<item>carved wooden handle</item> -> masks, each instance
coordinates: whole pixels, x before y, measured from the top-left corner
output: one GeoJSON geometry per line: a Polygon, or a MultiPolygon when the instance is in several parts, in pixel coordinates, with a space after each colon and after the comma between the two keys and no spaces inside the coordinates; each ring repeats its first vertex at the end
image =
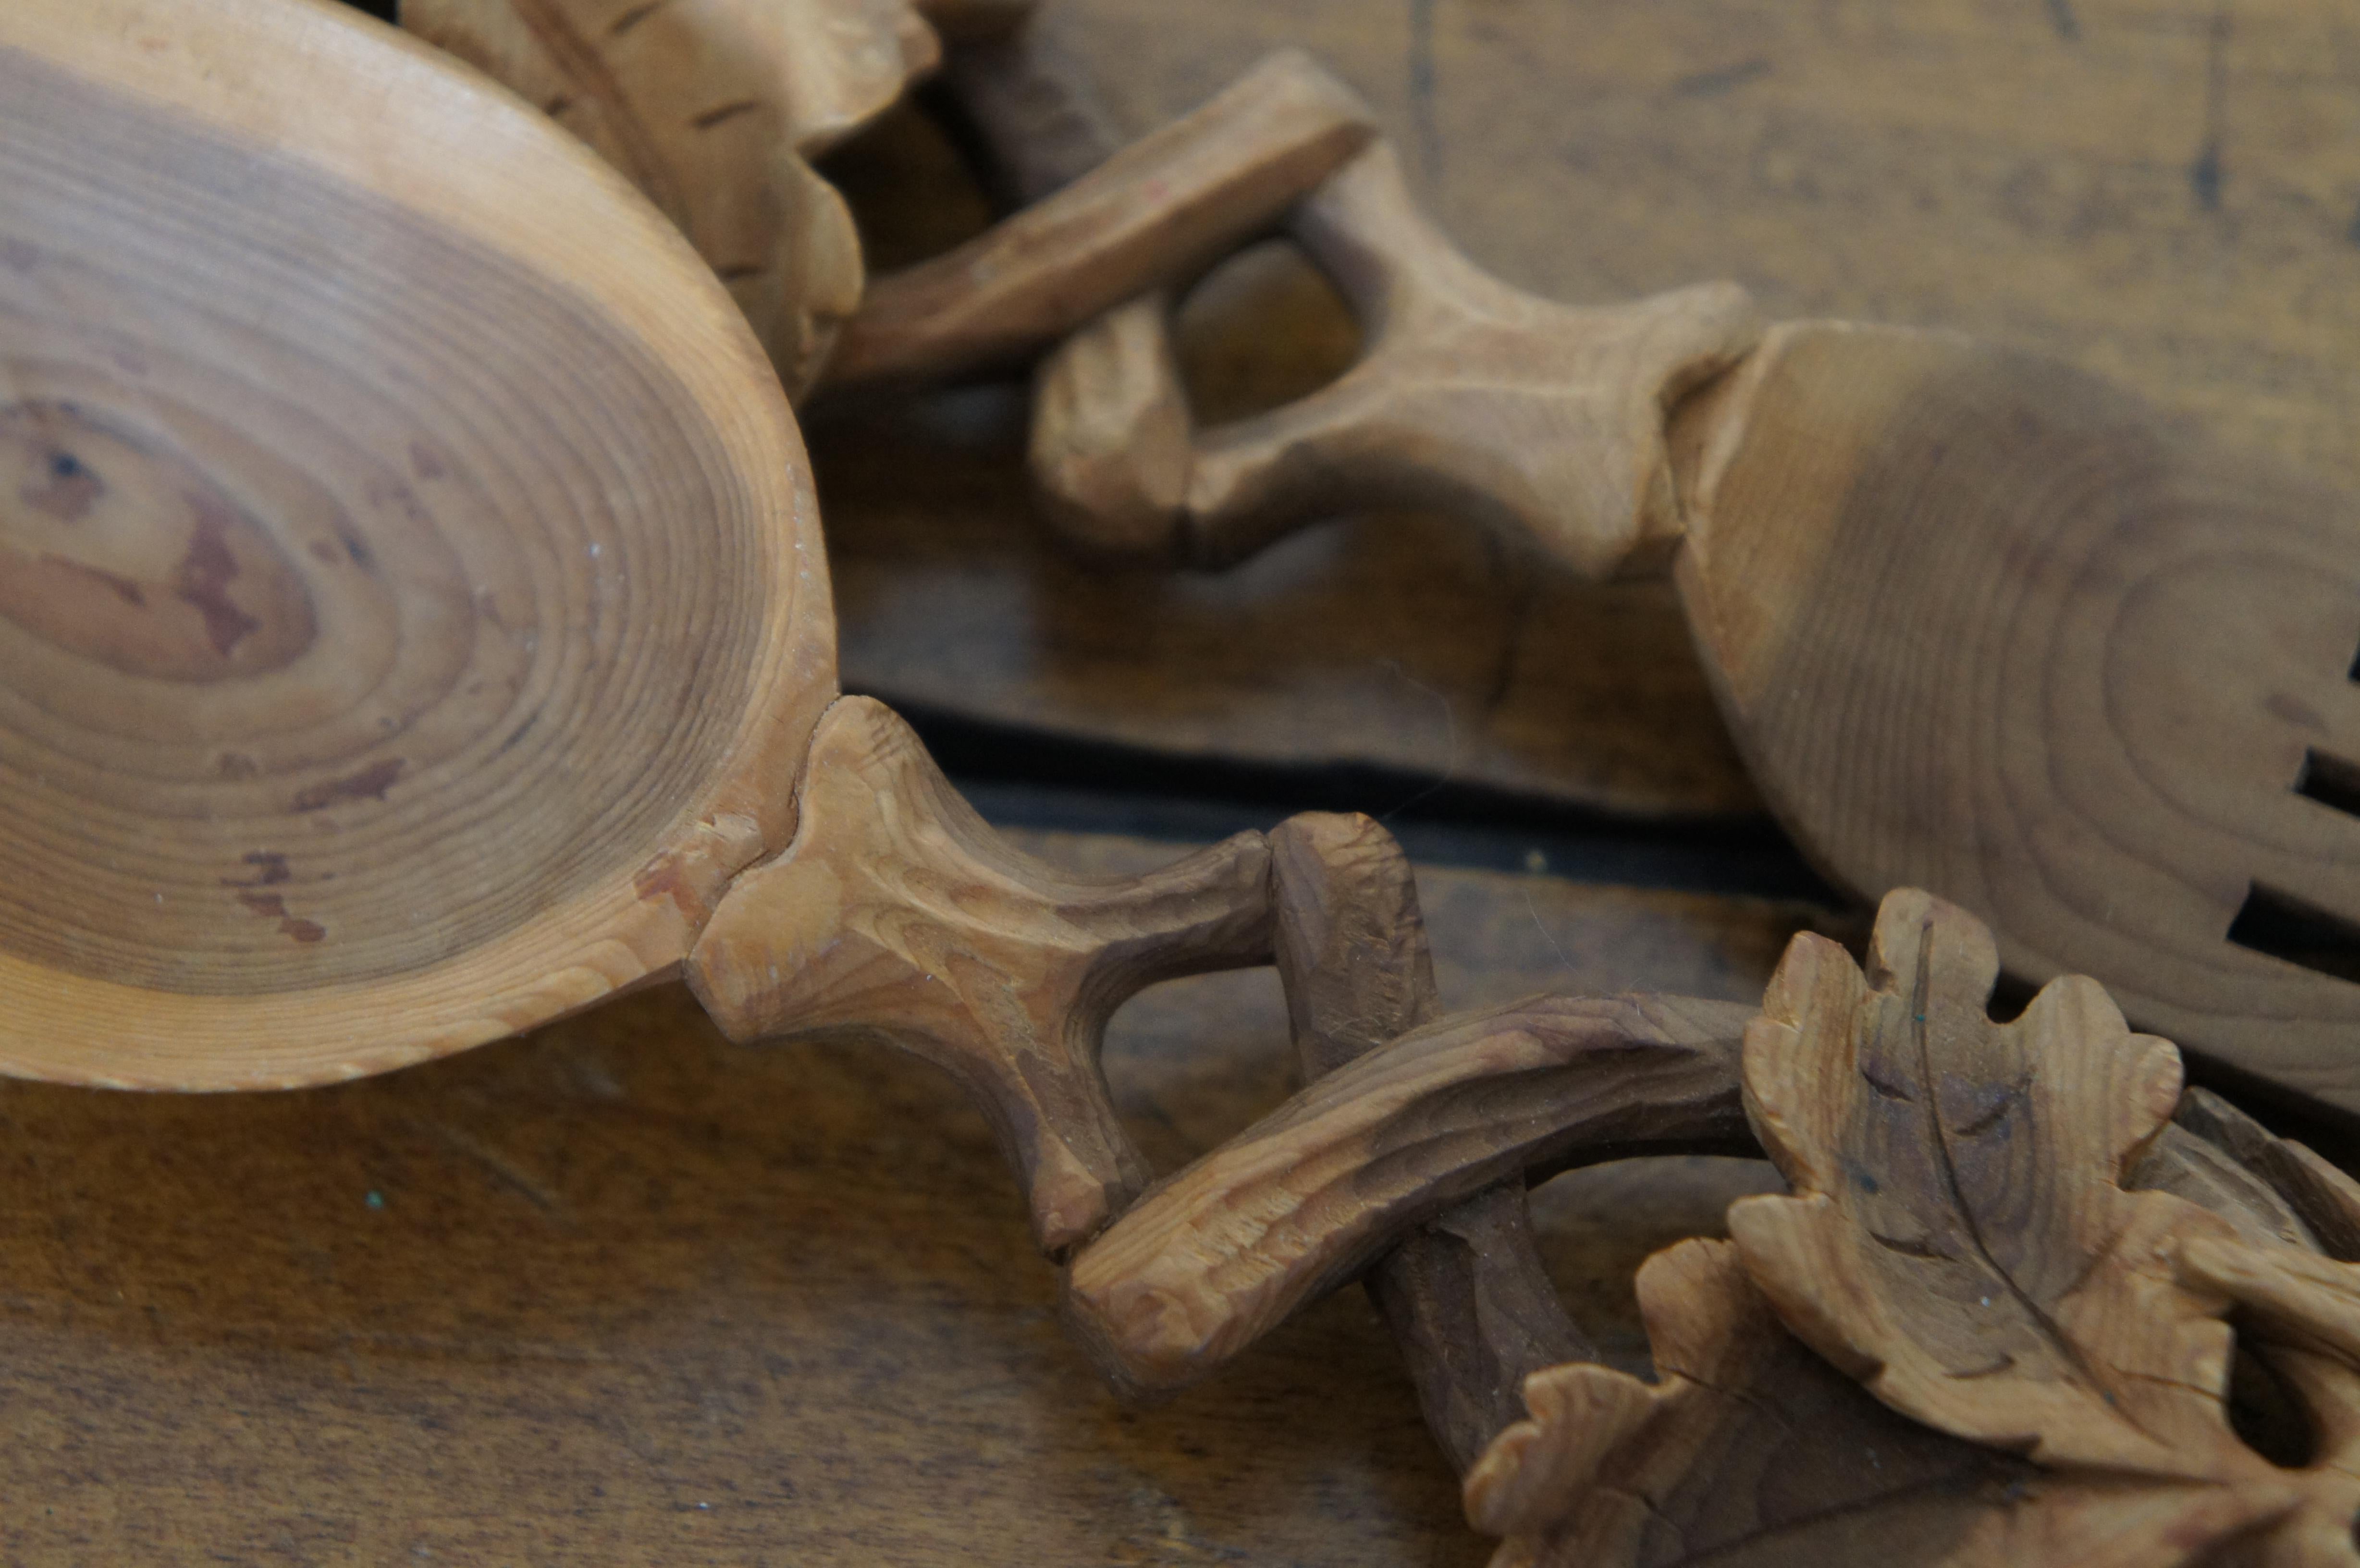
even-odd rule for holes
{"type": "Polygon", "coordinates": [[[1188,527],[1196,559],[1215,564],[1249,555],[1296,526],[1356,506],[1415,505],[1446,508],[1524,535],[1587,577],[1612,575],[1644,544],[1677,537],[1677,509],[1665,444],[1666,410],[1686,392],[1743,356],[1761,330],[1748,295],[1732,284],[1696,285],[1610,309],[1579,309],[1545,300],[1501,284],[1464,257],[1415,207],[1393,148],[1381,145],[1366,152],[1295,213],[1289,231],[1333,278],[1360,317],[1368,341],[1362,359],[1337,383],[1297,403],[1200,437],[1187,491],[1188,527]]]}
{"type": "Polygon", "coordinates": [[[1740,1041],[1752,1007],[1684,998],[1628,996],[1608,998],[1543,997],[1438,1021],[1331,1073],[1253,1127],[1153,1188],[1075,1258],[1067,1278],[1066,1316],[1079,1341],[1114,1387],[1134,1398],[1174,1391],[1213,1373],[1298,1307],[1359,1273],[1415,1228],[1475,1194],[1522,1171],[1667,1150],[1751,1150],[1736,1081],[1740,1041]]]}
{"type": "MultiPolygon", "coordinates": [[[[1524,1418],[1524,1377],[1568,1361],[1598,1359],[1596,1346],[1570,1318],[1543,1269],[1533,1235],[1522,1171],[1437,1216],[1377,1263],[1365,1282],[1409,1365],[1427,1425],[1458,1471],[1467,1472],[1502,1430],[1524,1418]]],[[[1306,813],[1272,832],[1277,963],[1285,988],[1296,1047],[1306,1079],[1315,1079],[1431,1020],[1438,1010],[1430,950],[1408,859],[1390,833],[1366,817],[1306,813]]]]}
{"type": "Polygon", "coordinates": [[[1105,1024],[1122,1001],[1161,978],[1270,961],[1269,850],[1261,833],[1243,833],[1160,871],[1122,882],[1081,879],[1011,848],[955,793],[902,720],[871,699],[845,698],[821,719],[799,789],[797,836],[778,860],[740,876],[689,958],[689,981],[720,1026],[738,1040],[818,1030],[869,1033],[928,1059],[960,1077],[985,1108],[1026,1191],[1036,1238],[1057,1255],[1087,1239],[1151,1175],[1114,1116],[1098,1060],[1105,1024]]]}
{"type": "Polygon", "coordinates": [[[1366,105],[1297,50],[1280,51],[1205,105],[1124,149],[1091,173],[954,251],[876,281],[844,331],[826,372],[829,385],[951,376],[1034,352],[1117,303],[1159,283],[1187,276],[1261,229],[1370,143],[1375,128],[1366,105]]]}
{"type": "MultiPolygon", "coordinates": [[[[1743,356],[1761,331],[1749,297],[1732,284],[1700,285],[1602,310],[1562,306],[1512,289],[1477,268],[1417,212],[1391,148],[1371,147],[1290,216],[1287,229],[1333,277],[1360,317],[1369,342],[1360,363],[1329,388],[1269,414],[1192,437],[1159,305],[1145,300],[1102,319],[1044,361],[1037,383],[1033,473],[1059,528],[1087,547],[1221,565],[1249,554],[1306,522],[1362,506],[1434,505],[1525,535],[1586,577],[1646,565],[1678,535],[1678,507],[1665,441],[1666,411],[1687,392],[1743,356]]],[[[1023,117],[1009,113],[984,123],[1004,147],[1022,142],[1023,117]]],[[[1070,129],[1035,119],[1037,132],[1074,141],[1070,129]]]]}

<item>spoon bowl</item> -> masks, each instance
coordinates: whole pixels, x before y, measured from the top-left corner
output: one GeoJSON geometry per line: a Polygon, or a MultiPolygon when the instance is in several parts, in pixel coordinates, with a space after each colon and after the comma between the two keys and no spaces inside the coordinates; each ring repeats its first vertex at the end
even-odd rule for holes
{"type": "Polygon", "coordinates": [[[95,0],[0,13],[0,1072],[81,1082],[205,1089],[295,1084],[378,1071],[519,1029],[677,966],[733,871],[786,840],[792,770],[833,687],[833,629],[806,462],[782,393],[740,316],[686,244],[585,148],[430,50],[337,8],[287,0],[223,0],[198,12],[137,0],[95,0]]]}
{"type": "Polygon", "coordinates": [[[2215,443],[2126,389],[2050,359],[1947,333],[1826,323],[1776,327],[1728,385],[1687,411],[1674,439],[1694,461],[1686,538],[1674,572],[1708,670],[1755,780],[1806,853],[1851,887],[1931,887],[1991,920],[2010,973],[2035,984],[2070,972],[2100,975],[2135,1020],[2277,1086],[2360,1110],[2360,794],[2342,781],[2360,777],[2360,509],[2327,486],[2215,443]]]}

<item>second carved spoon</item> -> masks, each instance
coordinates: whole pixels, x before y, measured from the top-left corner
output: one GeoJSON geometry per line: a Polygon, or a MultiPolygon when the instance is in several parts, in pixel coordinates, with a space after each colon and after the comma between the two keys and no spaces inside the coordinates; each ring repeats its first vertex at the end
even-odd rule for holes
{"type": "MultiPolygon", "coordinates": [[[[1033,461],[1059,524],[1087,545],[1219,565],[1306,522],[1364,506],[1435,505],[1523,535],[1585,577],[1670,566],[1719,702],[1766,800],[1810,859],[1869,899],[1902,885],[1927,887],[1988,920],[2016,979],[2097,975],[2135,1018],[2255,1082],[2360,1111],[2360,522],[2347,496],[2210,441],[2126,390],[2053,360],[1953,334],[1830,322],[1760,327],[1738,289],[1688,288],[1615,309],[1575,309],[1521,293],[1481,272],[1416,212],[1391,148],[1376,146],[1294,212],[1287,231],[1345,292],[1365,332],[1360,362],[1321,392],[1253,419],[1192,432],[1162,326],[1120,310],[1054,352],[1040,372],[1033,461]]],[[[1070,136],[1077,82],[1020,45],[953,65],[979,121],[1021,169],[1070,136]]]]}
{"type": "Polygon", "coordinates": [[[2101,976],[2137,1022],[2278,1086],[2360,1110],[2360,694],[2352,680],[2360,637],[2360,522],[2348,496],[2207,440],[2121,387],[2046,358],[1948,334],[1822,323],[1776,327],[1737,373],[1674,424],[1688,520],[1673,572],[1717,695],[1760,789],[1808,854],[1854,889],[1926,885],[1988,919],[2011,972],[2034,982],[2075,971],[2101,976]]]}

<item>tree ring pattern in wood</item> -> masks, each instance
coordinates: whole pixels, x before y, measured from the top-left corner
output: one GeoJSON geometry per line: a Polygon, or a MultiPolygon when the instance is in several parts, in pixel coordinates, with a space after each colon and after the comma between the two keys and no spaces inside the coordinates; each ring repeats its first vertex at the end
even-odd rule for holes
{"type": "MultiPolygon", "coordinates": [[[[688,385],[612,302],[625,278],[569,289],[448,216],[19,54],[0,53],[0,1005],[35,1004],[95,1036],[148,1022],[135,999],[159,992],[234,1001],[421,975],[543,920],[567,928],[506,977],[517,985],[596,992],[675,960],[719,891],[672,875],[663,852],[702,831],[767,698],[827,681],[827,661],[782,658],[789,620],[826,638],[824,579],[798,556],[808,486],[785,411],[688,385]],[[683,931],[585,963],[580,950],[617,931],[640,898],[683,931]],[[110,1019],[67,975],[130,999],[110,1019]],[[234,225],[214,189],[239,186],[234,225]],[[773,479],[744,455],[765,440],[773,479]]],[[[690,296],[664,325],[717,348],[711,383],[768,375],[732,314],[690,296]]],[[[286,1073],[284,1082],[377,1068],[381,1043],[346,1024],[348,1062],[286,1073]]],[[[497,996],[436,1050],[500,1033],[497,996]]],[[[8,1070],[84,1077],[62,1044],[56,1063],[7,1062],[8,1070]]],[[[385,1009],[386,1035],[442,1027],[385,1009]]],[[[91,1062],[86,1076],[141,1083],[119,1062],[91,1062]]],[[[674,244],[650,220],[622,249],[674,244]]],[[[166,1081],[248,1080],[193,1067],[166,1081]]],[[[759,850],[749,820],[736,861],[759,850]]]]}
{"type": "Polygon", "coordinates": [[[2030,982],[2077,972],[2099,977],[2136,1023],[2290,1089],[2360,1106],[2360,984],[2242,939],[2241,916],[2258,892],[2333,918],[2360,932],[2360,821],[2299,789],[2311,758],[2360,757],[2360,691],[2350,678],[2360,635],[2360,526],[2346,497],[2176,426],[2136,395],[2056,362],[1938,332],[1803,322],[1775,329],[1730,391],[1740,435],[1704,463],[1679,584],[1754,777],[1808,852],[1866,896],[1917,885],[1974,911],[1995,930],[2007,968],[2030,982]]]}

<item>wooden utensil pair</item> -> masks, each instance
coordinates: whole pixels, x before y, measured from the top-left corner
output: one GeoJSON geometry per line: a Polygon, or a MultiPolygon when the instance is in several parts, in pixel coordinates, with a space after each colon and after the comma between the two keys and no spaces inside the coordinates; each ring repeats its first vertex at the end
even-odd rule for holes
{"type": "MultiPolygon", "coordinates": [[[[957,1073],[990,1108],[1047,1248],[1067,1253],[1074,1316],[1110,1368],[1139,1387],[1185,1381],[1426,1220],[1480,1230],[1485,1192],[1535,1162],[1737,1138],[1769,1090],[1737,1074],[1740,1009],[1652,998],[1542,1001],[1435,1025],[1347,1062],[1431,1005],[1399,854],[1359,825],[1296,822],[1123,883],[1082,883],[1009,851],[965,808],[884,708],[834,694],[826,586],[808,478],[784,395],[736,305],[661,217],[548,123],[430,54],[326,8],[280,0],[228,0],[194,15],[153,0],[87,0],[0,12],[0,1069],[86,1083],[253,1088],[377,1072],[524,1028],[628,986],[682,973],[733,1033],[817,1027],[880,1034],[957,1073]],[[1278,959],[1314,1084],[1279,1114],[1132,1204],[1145,1174],[1108,1110],[1094,1051],[1107,1013],[1157,975],[1278,959]]],[[[1474,1378],[1427,1377],[1461,1462],[1502,1420],[1504,1371],[1549,1347],[1459,1336],[1414,1251],[1400,1262],[1401,1320],[1480,1354],[1474,1378]]],[[[1811,366],[1808,343],[1750,358],[1695,441],[1698,501],[1739,495],[1785,373],[1811,366]]],[[[1110,251],[1059,236],[1057,208],[974,255],[1045,236],[1070,276],[1152,283],[1170,238],[1143,224],[1110,251]]],[[[1493,1463],[1486,1518],[1522,1534],[1557,1528],[1540,1486],[1493,1463]]],[[[2014,1079],[1975,1083],[1961,1136],[1984,1137],[2054,1089],[2014,1079]]],[[[1992,968],[1972,941],[1944,958],[1943,1000],[1972,1015],[1992,968]]],[[[1824,1065],[1770,1083],[1853,1106],[1887,1093],[1824,1065]]],[[[1931,970],[1933,930],[1963,920],[1918,895],[1887,909],[1931,970]]],[[[1863,986],[1824,942],[1789,964],[1849,1007],[1863,986]]],[[[1874,997],[1880,1051],[1927,1040],[1888,986],[1874,997]]],[[[2148,1381],[2185,1406],[2218,1396],[2177,1365],[2148,1381]]],[[[2215,1291],[2251,1259],[2210,1230],[2215,1291]]],[[[2164,1073],[2144,1072],[2136,1112],[2168,1110],[2164,1073]]],[[[2316,1319],[2359,1345],[2342,1296],[2316,1319]]],[[[1806,1174],[1828,1161],[1805,1138],[1784,1152],[1806,1174]]]]}
{"type": "MultiPolygon", "coordinates": [[[[1220,430],[1194,431],[1155,297],[1119,309],[1056,349],[1040,371],[1032,457],[1051,516],[1086,547],[1218,566],[1309,520],[1361,506],[1437,506],[1519,535],[1580,576],[1670,568],[1722,710],[1767,803],[1820,868],[1865,897],[1924,886],[1988,919],[2018,981],[2083,972],[2103,980],[2134,1017],[2253,1084],[2360,1110],[2360,519],[2348,498],[2274,464],[2224,450],[2129,392],[2052,360],[1945,333],[1825,321],[1760,328],[1732,287],[1688,289],[1614,309],[1577,310],[1526,296],[1482,274],[1417,213],[1391,150],[1377,146],[1290,215],[1285,229],[1340,287],[1363,323],[1363,355],[1339,381],[1300,402],[1220,430]]],[[[1052,189],[1107,146],[1071,66],[1017,39],[954,60],[951,81],[1032,192],[1052,189]]]]}

